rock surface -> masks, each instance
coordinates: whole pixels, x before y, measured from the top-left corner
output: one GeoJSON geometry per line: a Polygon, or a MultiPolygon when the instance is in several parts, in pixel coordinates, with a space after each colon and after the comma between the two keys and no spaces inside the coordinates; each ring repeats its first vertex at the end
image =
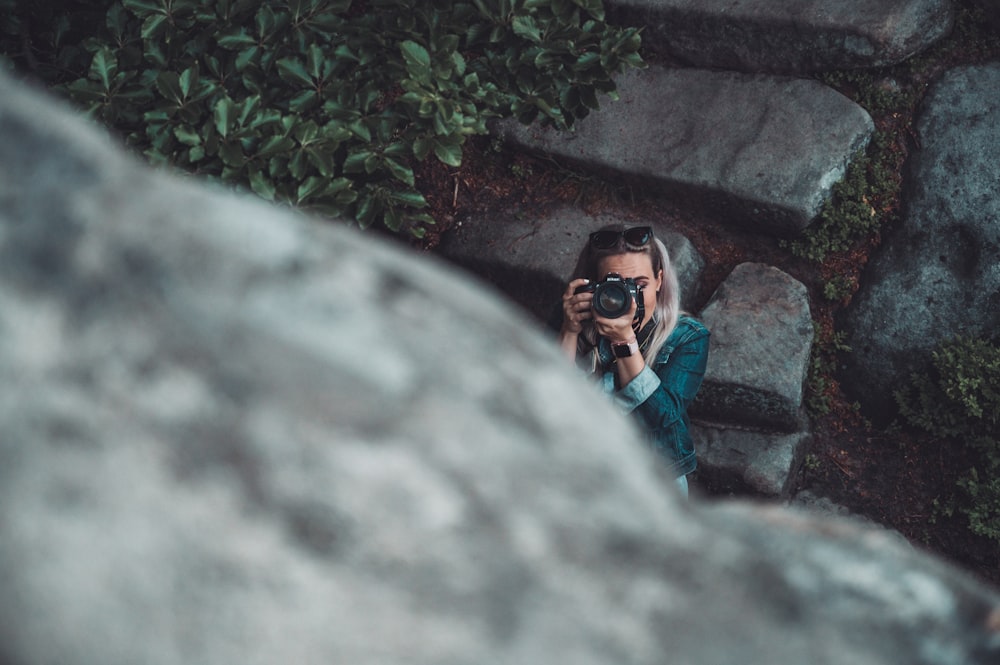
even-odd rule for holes
{"type": "Polygon", "coordinates": [[[823,70],[883,67],[898,63],[924,50],[950,32],[954,20],[951,0],[840,0],[833,2],[824,0],[612,0],[609,8],[611,16],[622,24],[644,26],[643,43],[647,49],[668,54],[692,66],[756,72],[800,74],[823,70]]]}
{"type": "Polygon", "coordinates": [[[541,152],[642,184],[658,195],[697,203],[722,214],[725,220],[755,232],[794,237],[814,219],[835,183],[842,178],[852,156],[865,146],[874,128],[870,117],[861,107],[818,81],[703,70],[652,68],[628,72],[617,80],[620,102],[605,105],[579,122],[571,135],[536,126],[526,127],[511,119],[497,125],[496,133],[514,145],[541,152]]]}
{"type": "Polygon", "coordinates": [[[737,266],[718,289],[699,316],[712,333],[711,347],[703,385],[691,409],[692,415],[709,417],[713,422],[742,424],[787,432],[798,431],[804,424],[802,409],[803,387],[813,340],[813,328],[807,291],[801,283],[776,268],[761,264],[746,263],[737,266]]]}
{"type": "Polygon", "coordinates": [[[795,489],[794,482],[808,445],[809,433],[805,429],[790,433],[782,433],[716,425],[706,422],[694,422],[693,432],[698,454],[698,477],[709,481],[714,492],[732,492],[739,495],[788,498],[795,489]]]}
{"type": "Polygon", "coordinates": [[[997,171],[1000,151],[1000,63],[949,70],[927,93],[917,123],[919,146],[911,153],[905,197],[907,204],[902,226],[884,239],[880,252],[871,260],[845,322],[853,351],[843,381],[873,416],[892,411],[892,391],[930,360],[930,352],[939,344],[958,335],[992,335],[1000,324],[1000,200],[997,171]]]}
{"type": "Polygon", "coordinates": [[[0,408],[0,657],[4,665],[65,661],[83,665],[347,662],[355,665],[473,663],[780,663],[986,665],[1000,659],[1000,595],[940,562],[852,524],[749,505],[681,506],[667,481],[610,406],[581,383],[555,350],[519,315],[448,270],[338,228],[321,227],[279,211],[146,170],[112,150],[89,126],[0,76],[0,408]]]}

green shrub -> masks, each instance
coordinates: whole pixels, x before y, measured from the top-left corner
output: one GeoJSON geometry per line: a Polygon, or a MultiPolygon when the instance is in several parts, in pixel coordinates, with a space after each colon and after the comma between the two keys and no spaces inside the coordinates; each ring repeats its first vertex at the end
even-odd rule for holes
{"type": "Polygon", "coordinates": [[[1000,346],[987,340],[974,338],[959,338],[940,347],[932,356],[931,366],[925,371],[913,374],[909,386],[894,393],[901,412],[906,421],[932,435],[969,449],[977,463],[958,482],[958,511],[966,515],[971,531],[1000,542],[1000,346]]]}
{"type": "Polygon", "coordinates": [[[348,216],[365,228],[381,220],[388,228],[422,235],[434,220],[422,211],[427,202],[415,186],[414,162],[431,156],[453,167],[461,164],[463,143],[469,135],[486,133],[488,119],[513,115],[525,123],[540,119],[565,129],[597,107],[599,93],[615,94],[612,74],[640,64],[638,30],[606,25],[601,0],[476,0],[449,2],[405,0],[113,0],[107,7],[98,31],[78,44],[65,43],[56,30],[47,31],[57,64],[50,69],[65,81],[58,87],[100,120],[117,129],[151,160],[247,187],[266,199],[284,201],[328,216],[348,216]]]}
{"type": "Polygon", "coordinates": [[[811,350],[806,383],[806,397],[805,402],[809,413],[815,416],[824,416],[831,412],[830,392],[833,387],[830,378],[835,373],[838,354],[852,351],[851,347],[846,344],[846,333],[829,330],[815,320],[814,329],[818,331],[811,350]]]}

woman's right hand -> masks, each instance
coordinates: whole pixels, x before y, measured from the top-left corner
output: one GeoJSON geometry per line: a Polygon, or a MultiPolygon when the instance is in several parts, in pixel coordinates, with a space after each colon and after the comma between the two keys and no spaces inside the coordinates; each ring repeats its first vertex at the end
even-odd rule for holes
{"type": "Polygon", "coordinates": [[[563,315],[562,332],[577,335],[582,331],[582,325],[584,321],[592,319],[592,309],[593,292],[576,293],[576,289],[589,283],[589,279],[581,278],[570,281],[562,297],[563,315]]]}

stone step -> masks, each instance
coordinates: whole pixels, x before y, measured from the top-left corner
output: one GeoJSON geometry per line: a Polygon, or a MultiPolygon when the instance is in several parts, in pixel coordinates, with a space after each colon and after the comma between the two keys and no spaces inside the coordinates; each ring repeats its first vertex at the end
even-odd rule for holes
{"type": "Polygon", "coordinates": [[[922,51],[950,32],[955,12],[949,0],[842,0],[836,2],[825,0],[616,0],[610,0],[608,11],[610,19],[624,25],[643,26],[643,45],[650,51],[667,54],[693,66],[745,71],[798,74],[823,70],[878,67],[896,64],[922,51]]]}
{"type": "Polygon", "coordinates": [[[747,430],[698,422],[691,424],[698,457],[698,482],[711,487],[715,493],[735,493],[788,498],[794,487],[796,473],[804,458],[810,436],[808,431],[780,433],[747,430]]]}
{"type": "Polygon", "coordinates": [[[803,429],[802,399],[814,333],[808,296],[805,286],[779,269],[759,263],[745,263],[736,267],[715,292],[701,314],[700,319],[712,331],[711,347],[703,385],[690,409],[691,415],[720,423],[729,423],[791,433],[803,429]]]}
{"type": "Polygon", "coordinates": [[[495,124],[493,132],[515,147],[547,154],[648,188],[654,193],[711,209],[729,222],[755,232],[794,237],[813,220],[854,154],[866,145],[873,131],[872,119],[864,109],[834,90],[814,80],[701,70],[654,67],[631,71],[618,78],[620,101],[606,104],[578,123],[573,132],[523,125],[512,119],[495,124]]]}

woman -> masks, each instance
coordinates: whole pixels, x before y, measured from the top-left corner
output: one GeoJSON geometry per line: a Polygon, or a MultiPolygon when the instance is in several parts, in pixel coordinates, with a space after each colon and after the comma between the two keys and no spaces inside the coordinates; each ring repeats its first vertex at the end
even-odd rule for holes
{"type": "Polygon", "coordinates": [[[603,389],[624,412],[633,414],[647,434],[649,443],[667,462],[683,495],[688,495],[687,475],[696,468],[696,459],[689,428],[687,408],[699,389],[706,367],[710,332],[698,321],[680,312],[678,281],[665,247],[648,226],[627,228],[616,225],[602,228],[590,235],[562,299],[563,317],[559,338],[560,345],[568,355],[595,375],[603,389]],[[594,288],[609,276],[630,287],[629,278],[635,282],[631,305],[624,314],[610,319],[594,310],[594,288]]]}

